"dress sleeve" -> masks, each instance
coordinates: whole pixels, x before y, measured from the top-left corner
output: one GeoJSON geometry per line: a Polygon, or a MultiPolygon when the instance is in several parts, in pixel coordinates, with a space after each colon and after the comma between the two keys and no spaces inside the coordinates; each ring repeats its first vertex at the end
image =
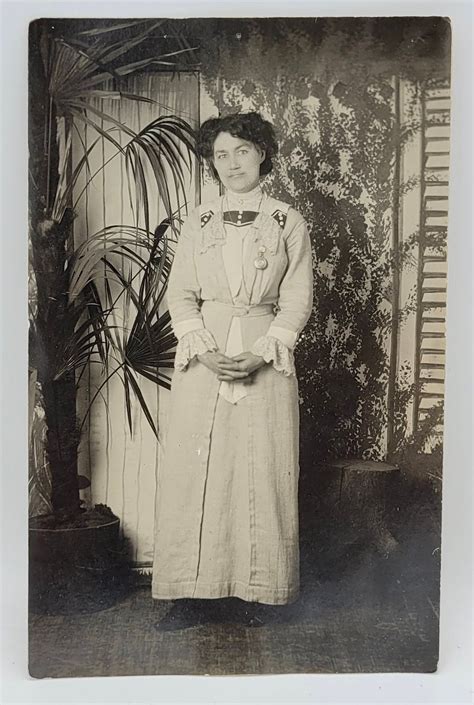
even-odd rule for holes
{"type": "Polygon", "coordinates": [[[251,352],[261,356],[268,362],[272,361],[275,369],[286,375],[295,374],[293,351],[299,335],[308,321],[311,314],[313,298],[313,274],[311,242],[307,226],[304,220],[300,217],[286,239],[285,243],[288,260],[288,266],[279,287],[279,296],[277,304],[278,311],[265,336],[257,339],[252,347],[251,352]]]}
{"type": "Polygon", "coordinates": [[[275,370],[282,373],[286,376],[295,375],[295,370],[293,354],[291,349],[282,343],[279,339],[268,334],[257,339],[251,349],[252,354],[261,356],[268,363],[272,363],[275,370]]]}
{"type": "Polygon", "coordinates": [[[199,211],[195,210],[188,218],[182,227],[174,256],[168,281],[167,294],[168,305],[173,329],[178,339],[191,329],[204,328],[200,308],[201,288],[198,281],[195,260],[195,244],[200,232],[199,211]]]}
{"type": "Polygon", "coordinates": [[[175,358],[175,368],[181,370],[185,369],[192,358],[207,351],[218,349],[212,334],[205,328],[201,312],[201,289],[198,280],[195,262],[195,244],[200,231],[199,209],[196,209],[188,218],[181,230],[169,276],[167,294],[167,299],[173,330],[178,340],[175,358]]]}
{"type": "Polygon", "coordinates": [[[185,370],[191,360],[197,355],[210,351],[217,351],[218,349],[215,341],[211,333],[206,328],[201,328],[184,334],[179,340],[176,350],[174,366],[177,370],[181,371],[185,370]]]}

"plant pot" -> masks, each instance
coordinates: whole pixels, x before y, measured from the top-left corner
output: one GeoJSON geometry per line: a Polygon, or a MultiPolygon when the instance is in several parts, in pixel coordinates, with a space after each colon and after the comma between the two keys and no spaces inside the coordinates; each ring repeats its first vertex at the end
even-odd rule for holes
{"type": "Polygon", "coordinates": [[[31,611],[46,614],[67,614],[98,611],[112,606],[127,593],[130,582],[129,564],[119,537],[120,520],[109,512],[108,516],[94,516],[87,526],[64,526],[58,525],[46,528],[47,518],[32,519],[29,531],[29,597],[31,611]]]}
{"type": "Polygon", "coordinates": [[[110,519],[104,517],[103,522],[95,526],[75,527],[63,527],[46,528],[30,525],[29,532],[29,560],[44,563],[68,562],[73,563],[82,562],[93,556],[101,556],[108,557],[117,551],[120,522],[119,518],[110,519]]]}

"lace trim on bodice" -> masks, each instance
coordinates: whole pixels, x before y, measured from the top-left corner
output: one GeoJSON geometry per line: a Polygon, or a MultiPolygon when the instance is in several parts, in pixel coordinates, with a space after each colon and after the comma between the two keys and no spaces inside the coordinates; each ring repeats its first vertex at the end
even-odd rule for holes
{"type": "MultiPolygon", "coordinates": [[[[277,252],[279,240],[283,229],[272,215],[264,211],[260,211],[253,222],[249,227],[261,232],[261,244],[266,247],[269,253],[273,255],[277,252]]],[[[220,209],[202,225],[201,232],[200,253],[203,254],[211,247],[225,244],[227,235],[224,224],[222,208],[220,209]]]]}

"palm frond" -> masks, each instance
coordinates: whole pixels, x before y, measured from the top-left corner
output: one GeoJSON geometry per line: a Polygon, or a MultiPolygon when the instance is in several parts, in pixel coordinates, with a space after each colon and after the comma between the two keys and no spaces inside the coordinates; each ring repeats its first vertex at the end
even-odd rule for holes
{"type": "Polygon", "coordinates": [[[133,429],[132,398],[137,401],[156,436],[157,426],[140,386],[140,376],[164,388],[170,389],[171,378],[164,371],[173,368],[175,339],[168,310],[162,311],[174,250],[173,237],[177,234],[176,213],[186,206],[186,194],[196,152],[194,131],[188,122],[173,115],[160,116],[137,132],[118,118],[105,101],[132,101],[159,105],[152,97],[139,95],[129,88],[128,76],[152,65],[176,69],[184,57],[193,56],[195,48],[173,39],[177,48],[154,52],[149,58],[135,51],[164,21],[132,21],[128,20],[82,32],[73,37],[44,35],[41,47],[48,93],[46,97],[45,150],[47,156],[47,211],[52,220],[61,222],[74,196],[76,205],[95,177],[114,159],[123,160],[127,177],[127,187],[133,213],[132,225],[107,226],[84,242],[75,252],[58,275],[61,296],[69,292],[63,327],[58,337],[58,304],[53,298],[40,334],[59,340],[50,365],[55,379],[75,369],[81,374],[87,364],[100,364],[107,373],[90,402],[85,417],[109,380],[117,375],[124,387],[128,426],[133,429]],[[92,174],[90,154],[102,139],[113,147],[113,154],[92,174]],[[168,216],[153,232],[150,222],[152,200],[156,200],[156,190],[168,216]],[[80,154],[72,169],[73,129],[77,131],[80,154]],[[93,137],[87,145],[80,132],[82,126],[93,131],[93,137]],[[60,137],[58,168],[54,152],[56,136],[60,137]],[[77,197],[79,178],[85,173],[86,178],[77,197]],[[49,172],[57,166],[59,179],[49,172]],[[109,373],[106,363],[114,367],[109,373]]]}
{"type": "Polygon", "coordinates": [[[139,20],[123,22],[118,22],[110,24],[105,27],[101,27],[88,30],[84,30],[78,33],[80,37],[81,36],[100,37],[105,34],[109,34],[116,31],[123,31],[121,30],[137,26],[150,21],[147,19],[142,19],[144,20],[139,20]]]}
{"type": "Polygon", "coordinates": [[[102,390],[107,384],[115,375],[119,375],[122,365],[120,365],[111,371],[101,383],[95,392],[87,407],[85,411],[79,428],[79,432],[81,432],[92,408],[95,401],[100,394],[102,390]]]}
{"type": "Polygon", "coordinates": [[[52,209],[52,218],[58,222],[62,220],[64,213],[70,202],[73,191],[83,168],[86,166],[90,171],[90,166],[88,160],[90,154],[100,138],[98,138],[85,150],[70,175],[68,172],[68,168],[71,151],[72,137],[72,131],[68,129],[68,135],[61,162],[58,168],[59,178],[55,197],[52,209]]]}
{"type": "Polygon", "coordinates": [[[52,362],[53,379],[58,379],[69,371],[78,369],[88,362],[93,354],[97,353],[102,364],[106,364],[111,342],[111,329],[113,328],[108,321],[110,310],[105,309],[102,305],[98,291],[94,282],[89,282],[82,292],[79,300],[68,307],[68,314],[65,320],[62,335],[57,341],[55,348],[55,358],[52,362]]]}
{"type": "Polygon", "coordinates": [[[119,76],[125,76],[132,73],[136,72],[137,70],[145,68],[154,65],[169,67],[175,67],[175,62],[170,61],[166,61],[158,59],[149,58],[134,62],[126,66],[123,66],[115,70],[119,76]]]}
{"type": "Polygon", "coordinates": [[[113,144],[118,153],[123,152],[123,149],[120,143],[112,137],[110,133],[112,131],[103,129],[100,124],[90,119],[86,114],[87,106],[78,103],[77,107],[73,107],[71,110],[72,117],[89,126],[102,137],[113,144]]]}
{"type": "MultiPolygon", "coordinates": [[[[169,390],[171,389],[171,378],[164,374],[158,371],[154,368],[137,367],[137,371],[145,378],[157,385],[169,390]]],[[[168,366],[173,368],[173,362],[168,366]]]]}
{"type": "MultiPolygon", "coordinates": [[[[134,36],[124,39],[123,33],[116,42],[104,42],[100,35],[114,30],[110,28],[91,30],[87,33],[81,32],[78,37],[95,37],[95,42],[91,44],[77,37],[56,37],[51,41],[45,56],[50,95],[54,96],[56,102],[66,108],[69,102],[87,91],[99,86],[112,78],[118,87],[121,78],[153,64],[169,67],[175,67],[177,62],[168,60],[193,52],[194,48],[186,47],[126,63],[117,64],[117,61],[141,45],[165,20],[145,23],[145,29],[134,36]]],[[[121,26],[130,28],[144,23],[121,23],[121,26]]]]}
{"type": "MultiPolygon", "coordinates": [[[[151,428],[156,434],[156,425],[139,386],[137,374],[166,389],[170,389],[170,379],[162,370],[174,367],[174,348],[177,342],[172,329],[169,311],[159,312],[163,300],[174,249],[169,246],[168,234],[172,220],[166,219],[159,224],[153,234],[145,229],[109,227],[95,234],[79,248],[73,268],[72,285],[76,287],[75,295],[100,272],[100,281],[104,282],[104,302],[102,307],[105,312],[111,311],[112,319],[120,298],[122,298],[123,323],[109,326],[110,340],[117,371],[124,387],[126,412],[131,432],[133,433],[132,398],[137,400],[151,428]],[[128,274],[124,269],[124,264],[116,259],[121,256],[130,264],[128,274]],[[118,291],[112,292],[112,283],[119,283],[118,291]]],[[[95,342],[94,335],[82,335],[82,347],[77,346],[78,360],[84,359],[95,342]]]]}
{"type": "Polygon", "coordinates": [[[162,200],[168,216],[172,216],[171,194],[168,184],[170,172],[177,187],[176,192],[179,201],[180,196],[185,197],[186,192],[181,164],[185,159],[181,144],[186,147],[186,165],[191,175],[192,163],[192,155],[196,153],[194,141],[194,131],[185,121],[178,117],[172,116],[162,116],[153,121],[137,134],[124,148],[127,154],[127,162],[138,185],[138,208],[144,208],[147,217],[148,186],[144,174],[144,166],[142,155],[146,157],[147,162],[150,166],[162,200]]]}
{"type": "MultiPolygon", "coordinates": [[[[157,428],[147,404],[139,385],[130,368],[126,368],[125,373],[128,378],[128,381],[137,399],[146,418],[156,437],[158,438],[158,433],[157,428]]],[[[131,412],[127,408],[127,413],[130,424],[131,417],[131,412]]],[[[130,425],[131,432],[133,432],[133,427],[130,425]]]]}
{"type": "Polygon", "coordinates": [[[77,110],[81,109],[98,117],[101,122],[109,122],[131,138],[136,137],[136,133],[129,127],[125,123],[120,121],[109,114],[89,103],[82,102],[78,100],[71,100],[68,104],[77,110]]]}
{"type": "Polygon", "coordinates": [[[152,32],[163,24],[164,20],[160,20],[148,25],[143,32],[128,40],[123,41],[123,37],[121,37],[114,47],[108,49],[108,51],[102,56],[102,60],[108,64],[113,61],[117,60],[121,56],[131,51],[135,47],[143,43],[143,42],[152,32]]]}
{"type": "Polygon", "coordinates": [[[125,397],[125,406],[130,433],[133,434],[132,408],[130,390],[129,375],[125,369],[122,377],[121,377],[124,389],[125,397]]]}
{"type": "Polygon", "coordinates": [[[143,229],[137,229],[131,226],[113,226],[107,226],[91,236],[78,247],[71,261],[69,292],[70,301],[74,301],[86,287],[89,282],[96,280],[100,264],[105,261],[110,262],[113,255],[124,256],[140,268],[145,268],[147,261],[147,256],[140,255],[140,250],[147,252],[151,247],[150,233],[143,229]]]}

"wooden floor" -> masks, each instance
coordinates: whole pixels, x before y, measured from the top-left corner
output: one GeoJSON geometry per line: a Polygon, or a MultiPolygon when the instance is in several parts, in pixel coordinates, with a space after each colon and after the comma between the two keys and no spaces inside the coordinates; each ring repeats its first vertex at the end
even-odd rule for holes
{"type": "Polygon", "coordinates": [[[399,513],[390,527],[399,545],[385,556],[367,538],[357,534],[353,527],[336,532],[334,528],[341,520],[341,515],[319,527],[310,521],[303,527],[301,553],[302,593],[289,622],[251,629],[238,624],[206,624],[191,630],[163,633],[156,630],[155,623],[169,610],[169,603],[152,601],[148,584],[138,586],[114,606],[88,614],[46,616],[30,614],[30,674],[35,677],[98,676],[172,674],[244,674],[380,672],[433,672],[437,667],[440,541],[439,518],[428,503],[399,513]]]}

